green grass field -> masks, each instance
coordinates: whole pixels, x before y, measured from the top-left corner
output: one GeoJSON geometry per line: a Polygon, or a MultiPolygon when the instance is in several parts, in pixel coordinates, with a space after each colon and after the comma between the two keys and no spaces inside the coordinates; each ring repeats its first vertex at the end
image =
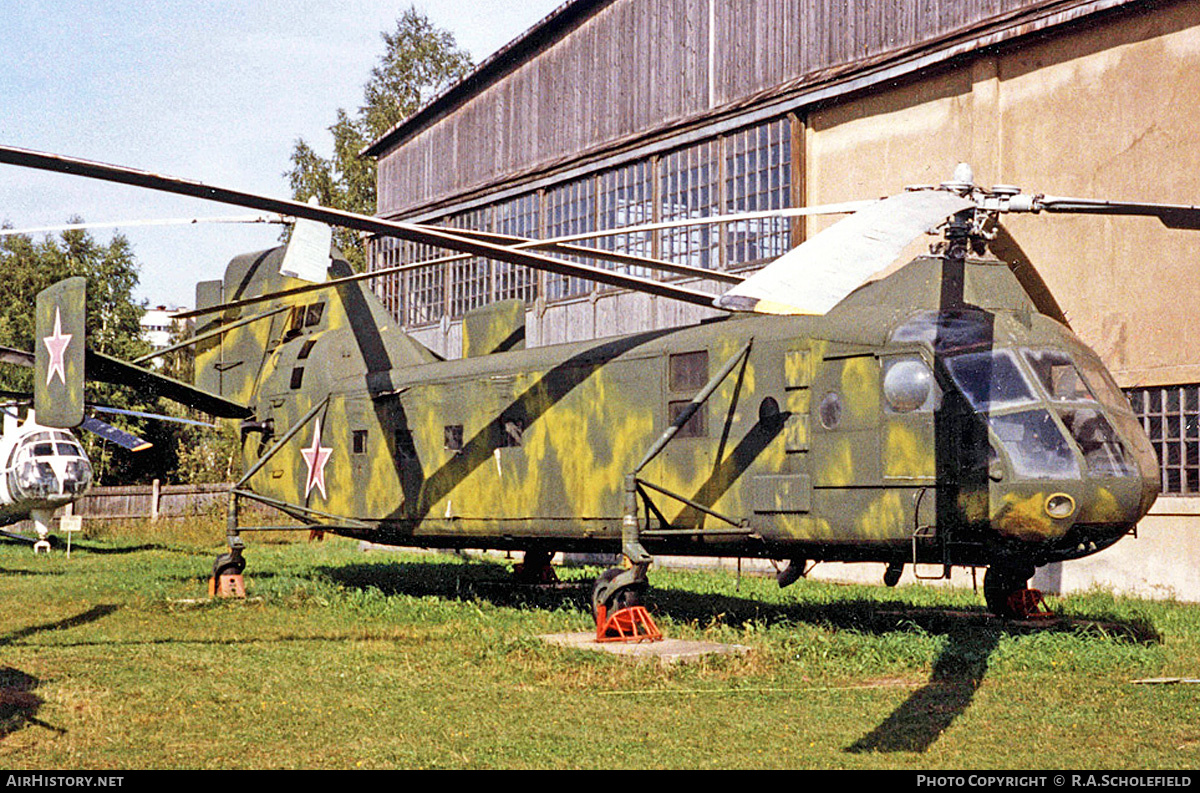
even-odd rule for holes
{"type": "Polygon", "coordinates": [[[1200,678],[1200,605],[1129,600],[1096,593],[1051,602],[1069,620],[1037,631],[987,619],[974,592],[800,583],[781,591],[770,579],[652,570],[652,611],[668,636],[746,644],[749,654],[671,667],[547,645],[538,634],[593,629],[586,603],[596,569],[564,569],[561,577],[580,582],[577,590],[538,595],[491,584],[507,577],[506,564],[438,555],[362,552],[350,541],[251,543],[245,601],[208,601],[205,592],[219,531],[165,526],[116,529],[40,558],[21,546],[0,546],[0,764],[9,769],[289,768],[581,768],[1194,769],[1200,766],[1200,685],[1135,685],[1137,678],[1200,678]]]}

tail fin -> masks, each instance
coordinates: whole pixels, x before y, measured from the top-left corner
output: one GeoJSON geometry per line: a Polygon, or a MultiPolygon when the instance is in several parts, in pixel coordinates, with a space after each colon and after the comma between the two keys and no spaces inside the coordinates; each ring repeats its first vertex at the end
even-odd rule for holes
{"type": "Polygon", "coordinates": [[[86,278],[73,277],[58,282],[39,293],[36,299],[36,326],[34,392],[34,407],[38,422],[44,426],[66,428],[78,426],[84,419],[84,383],[86,278]]]}

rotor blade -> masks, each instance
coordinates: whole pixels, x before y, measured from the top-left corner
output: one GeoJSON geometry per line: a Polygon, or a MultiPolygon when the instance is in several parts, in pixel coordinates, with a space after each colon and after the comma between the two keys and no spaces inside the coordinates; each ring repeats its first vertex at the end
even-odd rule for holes
{"type": "Polygon", "coordinates": [[[86,370],[89,379],[143,389],[185,405],[196,408],[210,415],[222,418],[248,418],[254,414],[249,407],[179,381],[89,349],[86,353],[86,370]]]}
{"type": "Polygon", "coordinates": [[[994,223],[995,237],[988,243],[992,254],[1006,263],[1024,289],[1039,312],[1070,328],[1066,315],[1028,256],[1007,229],[1001,223],[994,223]]]}
{"type": "Polygon", "coordinates": [[[1039,209],[1049,212],[1134,216],[1148,216],[1157,217],[1168,228],[1200,230],[1200,207],[1192,205],[1178,205],[1136,202],[1114,201],[1094,199],[1050,196],[1037,196],[1034,200],[1035,211],[1039,209]]]}
{"type": "MultiPolygon", "coordinates": [[[[504,245],[521,250],[543,250],[564,255],[580,256],[623,264],[628,266],[659,270],[680,275],[733,284],[741,283],[746,278],[740,275],[702,268],[595,247],[566,244],[575,237],[556,238],[552,240],[540,240],[491,232],[455,228],[455,233],[475,239],[504,245]]],[[[603,232],[597,235],[578,235],[589,239],[595,236],[612,236],[611,232],[603,232]]]]}
{"type": "Polygon", "coordinates": [[[272,198],[129,168],[0,145],[0,163],[70,174],[146,188],[313,220],[319,222],[439,247],[573,277],[577,277],[712,308],[712,295],[701,291],[570,262],[468,238],[451,230],[387,220],[336,209],[308,205],[297,201],[272,198]]]}
{"type": "Polygon", "coordinates": [[[278,271],[281,275],[311,282],[322,282],[326,280],[331,259],[332,230],[329,225],[301,218],[296,220],[289,239],[278,271]]]}
{"type": "Polygon", "coordinates": [[[291,222],[278,214],[264,215],[251,215],[193,218],[153,219],[75,223],[41,227],[16,229],[4,228],[0,229],[0,237],[7,236],[103,228],[120,228],[150,226],[187,225],[206,223],[261,223],[284,224],[291,222]]]}
{"type": "Polygon", "coordinates": [[[91,410],[118,415],[130,416],[160,421],[164,421],[208,428],[217,428],[218,425],[208,422],[185,418],[131,410],[99,406],[90,406],[91,410]]]}
{"type": "Polygon", "coordinates": [[[8,347],[0,346],[0,363],[3,363],[32,368],[35,364],[35,357],[33,353],[8,347]]]}
{"type": "Polygon", "coordinates": [[[137,436],[117,428],[91,416],[85,416],[80,427],[96,434],[105,439],[131,451],[142,451],[151,447],[151,443],[137,436]]]}
{"type": "Polygon", "coordinates": [[[956,213],[976,206],[975,202],[943,190],[921,190],[903,193],[872,204],[835,224],[787,253],[715,300],[718,307],[734,310],[776,314],[824,314],[873,275],[889,265],[911,241],[956,213]]]}

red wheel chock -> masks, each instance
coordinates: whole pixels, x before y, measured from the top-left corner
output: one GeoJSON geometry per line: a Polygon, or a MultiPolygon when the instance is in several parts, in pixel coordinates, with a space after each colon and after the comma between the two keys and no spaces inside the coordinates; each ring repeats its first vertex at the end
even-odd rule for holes
{"type": "Polygon", "coordinates": [[[1012,613],[1019,619],[1045,619],[1054,616],[1046,605],[1042,592],[1035,589],[1024,589],[1013,593],[1008,599],[1008,605],[1012,613]]]}
{"type": "Polygon", "coordinates": [[[605,606],[597,606],[596,621],[597,629],[596,642],[612,642],[657,641],[663,639],[662,634],[644,607],[640,606],[633,606],[617,610],[610,617],[605,606]]]}

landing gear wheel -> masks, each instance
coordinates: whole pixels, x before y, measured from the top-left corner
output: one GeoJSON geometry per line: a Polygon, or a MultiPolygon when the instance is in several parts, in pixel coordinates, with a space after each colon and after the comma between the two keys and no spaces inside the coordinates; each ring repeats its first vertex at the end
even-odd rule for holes
{"type": "Polygon", "coordinates": [[[524,553],[523,561],[513,567],[513,578],[516,583],[526,585],[535,585],[554,584],[558,582],[558,578],[551,564],[555,552],[540,550],[529,550],[524,553]]]}
{"type": "Polygon", "coordinates": [[[1014,595],[1027,589],[1028,580],[1034,575],[1034,567],[1028,564],[1006,565],[993,565],[988,567],[985,574],[983,586],[985,601],[989,610],[997,616],[1009,619],[1014,619],[1027,616],[1013,606],[1012,600],[1014,595]]]}
{"type": "Polygon", "coordinates": [[[662,634],[647,611],[641,604],[648,587],[644,567],[629,569],[611,568],[598,577],[593,589],[592,602],[597,631],[596,642],[623,641],[656,641],[662,639],[662,634]]]}
{"type": "Polygon", "coordinates": [[[213,564],[213,578],[219,580],[222,575],[240,575],[244,570],[246,563],[240,552],[229,552],[217,556],[213,564]]]}
{"type": "Polygon", "coordinates": [[[642,605],[648,585],[644,582],[625,586],[612,590],[612,582],[626,570],[619,568],[610,568],[599,576],[594,585],[592,595],[592,603],[593,613],[597,615],[600,606],[604,606],[608,614],[612,614],[622,609],[642,605]]]}

